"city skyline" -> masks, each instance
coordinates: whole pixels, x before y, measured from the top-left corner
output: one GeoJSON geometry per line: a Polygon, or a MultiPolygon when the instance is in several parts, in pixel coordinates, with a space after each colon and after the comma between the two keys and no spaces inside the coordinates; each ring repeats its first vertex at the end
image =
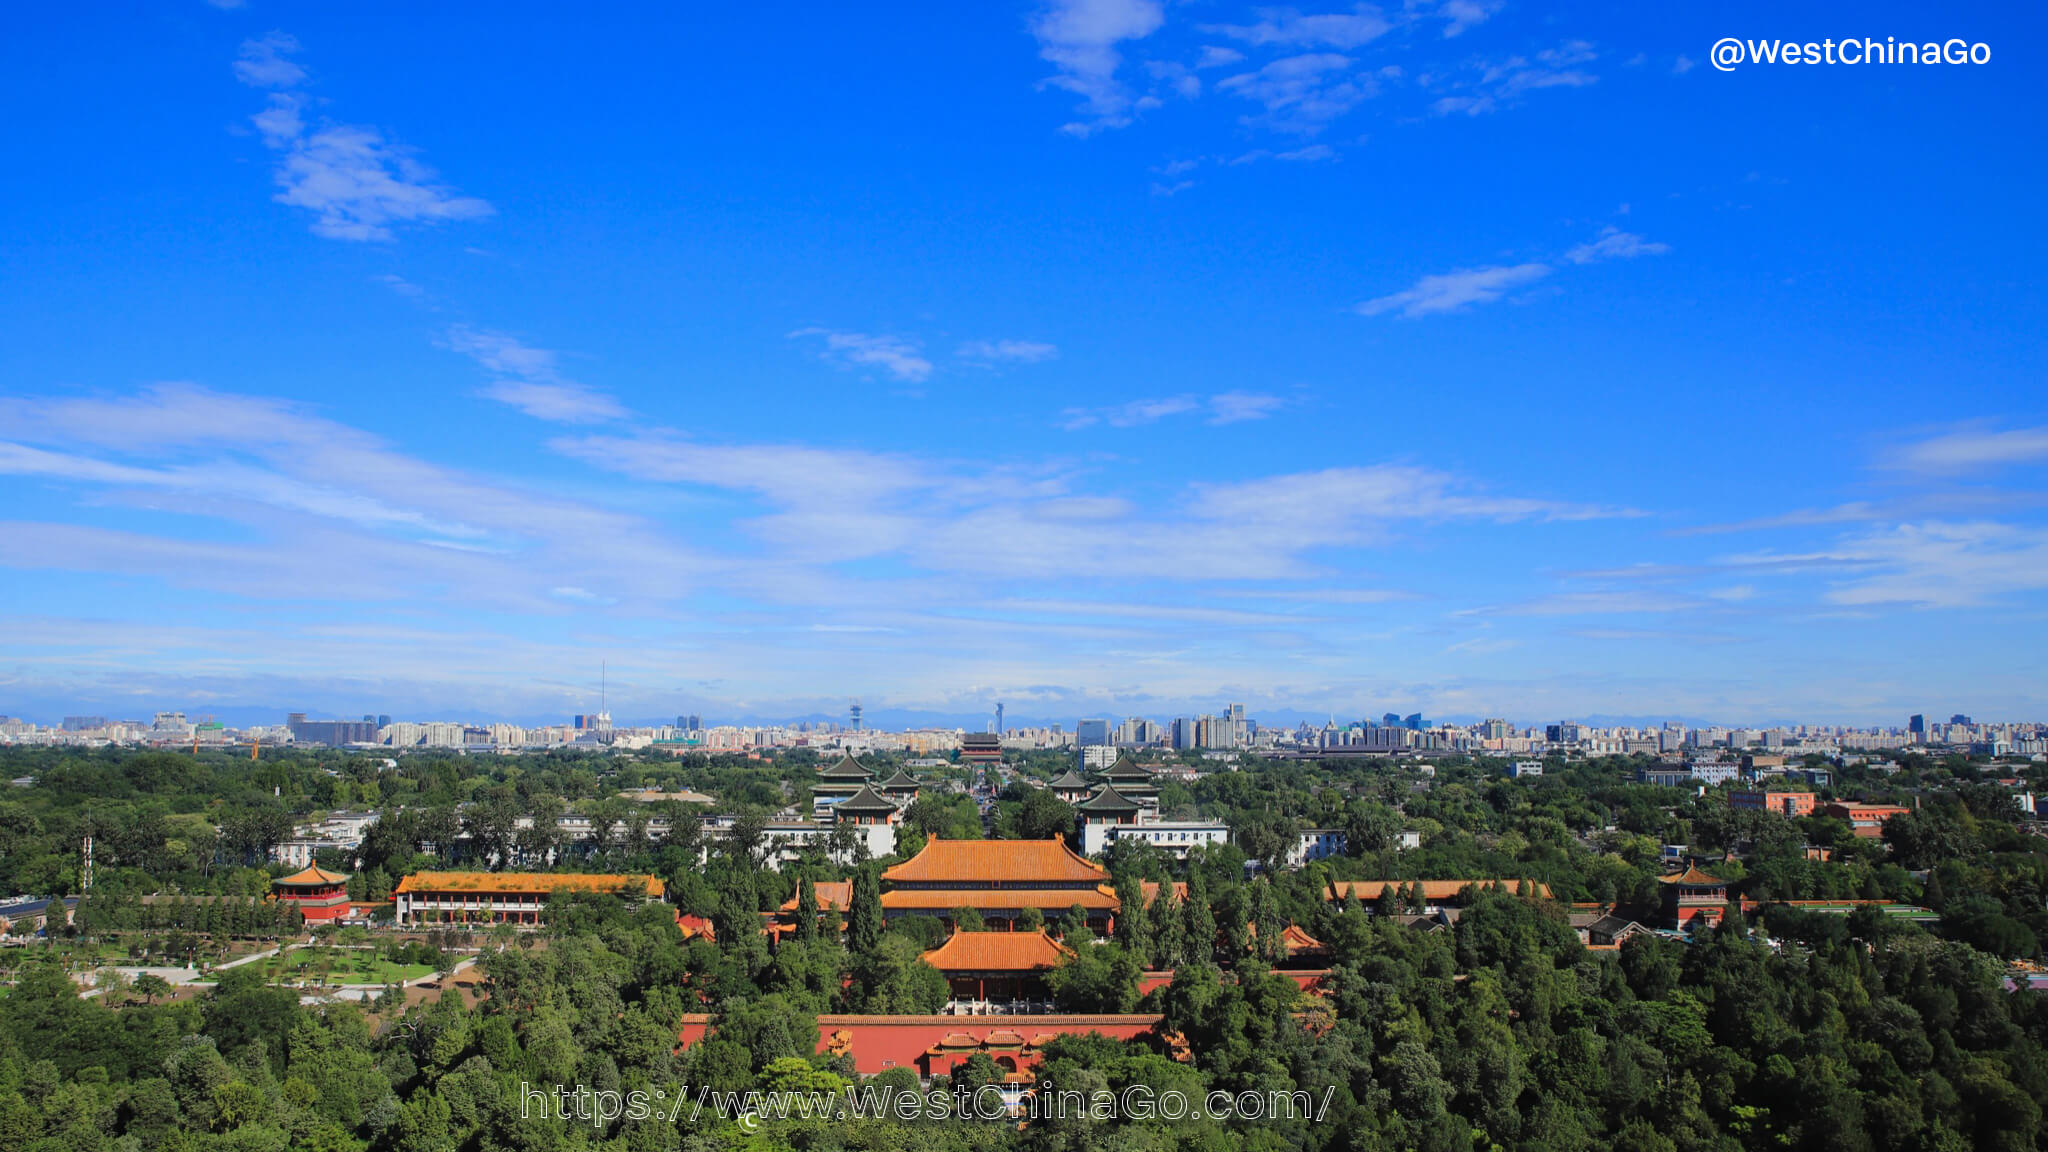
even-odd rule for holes
{"type": "MultiPolygon", "coordinates": [[[[538,720],[599,708],[618,715],[839,716],[857,695],[873,715],[1196,716],[1238,700],[1253,714],[1618,717],[1901,726],[1908,715],[2048,716],[2048,429],[2037,271],[2038,95],[2002,62],[2030,37],[2027,13],[1973,14],[1966,35],[1994,46],[1989,66],[1714,70],[1706,49],[1745,23],[1792,40],[1845,31],[1774,9],[1543,14],[1492,4],[1271,8],[1070,0],[909,16],[823,10],[795,28],[750,11],[598,17],[561,29],[408,11],[400,37],[364,13],[187,3],[106,24],[60,8],[23,13],[0,87],[23,116],[14,170],[2,177],[0,397],[0,714],[36,717],[246,709],[538,720]],[[678,45],[782,44],[676,67],[678,45]]],[[[1918,34],[1926,12],[1888,3],[1859,11],[1857,32],[1918,34]]]]}

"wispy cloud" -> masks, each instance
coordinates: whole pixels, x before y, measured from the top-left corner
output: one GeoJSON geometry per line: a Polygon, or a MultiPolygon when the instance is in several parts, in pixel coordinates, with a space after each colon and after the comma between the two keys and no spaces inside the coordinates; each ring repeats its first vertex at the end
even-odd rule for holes
{"type": "Polygon", "coordinates": [[[1979,471],[2012,465],[2048,461],[2048,427],[2033,427],[2003,431],[1968,429],[1951,432],[1914,443],[1897,452],[1890,462],[1896,467],[1910,471],[1931,474],[1953,474],[1979,471]]]}
{"type": "Polygon", "coordinates": [[[1395,26],[1378,7],[1368,4],[1358,4],[1348,13],[1304,14],[1292,8],[1263,9],[1257,22],[1244,25],[1220,24],[1203,25],[1203,31],[1257,46],[1283,46],[1290,47],[1325,46],[1341,49],[1357,48],[1385,35],[1395,26]]]}
{"type": "Polygon", "coordinates": [[[1369,316],[1394,312],[1405,318],[1457,312],[1476,305],[1494,302],[1514,291],[1546,278],[1561,265],[1580,265],[1666,253],[1670,247],[1609,227],[1594,241],[1570,248],[1555,264],[1541,261],[1509,265],[1493,265],[1424,276],[1406,290],[1364,301],[1354,311],[1369,316]]]}
{"type": "Polygon", "coordinates": [[[817,338],[823,341],[822,358],[845,368],[876,368],[901,381],[922,382],[932,374],[934,366],[916,342],[899,337],[811,327],[790,332],[790,338],[817,338]]]}
{"type": "Polygon", "coordinates": [[[625,418],[630,413],[612,397],[560,376],[556,356],[553,351],[531,347],[510,336],[496,332],[459,325],[450,329],[445,336],[447,346],[500,377],[481,391],[484,396],[512,406],[537,419],[566,423],[595,423],[625,418]]]}
{"type": "Polygon", "coordinates": [[[1194,413],[1205,413],[1209,424],[1222,425],[1262,419],[1285,407],[1286,401],[1281,397],[1260,393],[1234,391],[1205,397],[1190,394],[1138,400],[1102,408],[1068,408],[1061,413],[1060,427],[1071,431],[1101,425],[1117,428],[1126,428],[1147,425],[1172,416],[1194,413]]]}
{"type": "Polygon", "coordinates": [[[1833,549],[1839,556],[1869,568],[1868,574],[1842,582],[1830,591],[1827,598],[1837,604],[1867,606],[1893,604],[1924,608],[1957,608],[1993,602],[2011,594],[2048,589],[2048,530],[1991,522],[1927,522],[1892,526],[1848,538],[1833,549]]]}
{"type": "Polygon", "coordinates": [[[1391,312],[1410,318],[1460,311],[1473,305],[1493,302],[1515,289],[1532,283],[1550,274],[1552,267],[1544,263],[1526,263],[1517,265],[1489,266],[1422,276],[1411,288],[1362,302],[1355,308],[1360,314],[1370,316],[1391,312]]]}
{"type": "Polygon", "coordinates": [[[253,87],[275,89],[266,108],[251,119],[265,145],[280,155],[273,177],[280,189],[276,200],[315,213],[314,233],[330,238],[357,241],[390,240],[395,225],[469,219],[491,214],[493,208],[483,199],[460,195],[437,181],[434,173],[402,146],[389,141],[375,128],[344,124],[307,125],[310,100],[295,89],[306,77],[303,69],[287,57],[299,47],[291,37],[275,33],[246,43],[234,67],[238,79],[253,87]]]}
{"type": "Polygon", "coordinates": [[[1368,524],[1418,520],[1482,520],[1495,522],[1592,520],[1640,515],[1631,509],[1493,495],[1441,471],[1409,465],[1377,465],[1336,468],[1227,484],[1197,485],[1193,508],[1204,518],[1228,522],[1260,522],[1303,530],[1343,534],[1368,524]]]}
{"type": "Polygon", "coordinates": [[[1210,397],[1210,423],[1220,425],[1263,419],[1286,406],[1284,398],[1268,394],[1239,391],[1232,391],[1210,397]]]}
{"type": "Polygon", "coordinates": [[[1631,259],[1646,255],[1660,255],[1669,251],[1669,245],[1648,241],[1642,236],[1610,226],[1604,229],[1595,241],[1573,247],[1565,254],[1564,261],[1574,264],[1587,264],[1619,259],[1631,259]]]}
{"type": "Polygon", "coordinates": [[[121,399],[0,399],[0,424],[14,431],[0,458],[0,472],[43,477],[99,492],[100,501],[233,526],[227,540],[211,530],[189,540],[72,524],[41,524],[8,536],[18,544],[33,539],[64,550],[43,552],[37,567],[146,573],[182,585],[276,598],[355,600],[367,597],[408,597],[423,603],[447,598],[512,610],[559,611],[552,588],[575,587],[642,604],[668,600],[706,570],[701,560],[636,517],[434,465],[395,450],[376,437],[279,400],[220,393],[187,385],[164,385],[121,399]]]}
{"type": "Polygon", "coordinates": [[[1020,340],[1003,339],[970,341],[960,345],[955,354],[962,360],[980,363],[1036,363],[1054,359],[1058,354],[1058,347],[1049,343],[1020,340]]]}
{"type": "Polygon", "coordinates": [[[1437,115],[1482,115],[1516,103],[1530,92],[1552,88],[1590,86],[1599,78],[1586,67],[1599,57],[1592,43],[1574,40],[1540,52],[1531,57],[1518,55],[1479,64],[1474,68],[1424,76],[1425,83],[1449,92],[1435,101],[1431,108],[1437,115]]]}
{"type": "Polygon", "coordinates": [[[1062,127],[1069,134],[1086,136],[1098,130],[1126,125],[1141,102],[1118,77],[1121,43],[1148,37],[1165,22],[1164,8],[1157,0],[1053,0],[1031,23],[1031,30],[1040,45],[1040,55],[1058,70],[1046,83],[1082,98],[1082,116],[1062,127]]]}
{"type": "Polygon", "coordinates": [[[1443,33],[1444,38],[1454,38],[1471,28],[1488,20],[1504,6],[1504,0],[1447,0],[1438,8],[1438,14],[1446,23],[1443,33]]]}
{"type": "Polygon", "coordinates": [[[1228,77],[1216,83],[1219,90],[1232,92],[1260,104],[1264,111],[1263,122],[1281,130],[1314,134],[1373,95],[1377,89],[1371,78],[1351,71],[1352,58],[1333,52],[1309,52],[1276,59],[1256,70],[1228,77]]]}
{"type": "Polygon", "coordinates": [[[300,49],[296,39],[282,32],[273,32],[264,37],[244,41],[240,56],[233,66],[237,79],[245,85],[264,88],[294,88],[306,78],[306,70],[288,57],[300,49]]]}

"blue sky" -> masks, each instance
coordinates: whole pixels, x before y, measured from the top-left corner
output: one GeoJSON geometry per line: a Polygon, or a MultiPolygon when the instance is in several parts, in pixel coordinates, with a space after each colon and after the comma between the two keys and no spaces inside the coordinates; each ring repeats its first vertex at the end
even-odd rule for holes
{"type": "Polygon", "coordinates": [[[0,169],[0,712],[253,709],[551,719],[593,706],[601,661],[620,717],[836,714],[856,695],[876,710],[974,715],[1001,699],[1013,719],[1217,709],[1550,719],[1593,714],[1900,724],[1909,711],[2021,720],[2047,716],[2048,402],[2044,402],[2042,17],[2017,5],[1865,5],[1824,16],[1771,5],[1537,5],[1484,1],[1286,8],[1128,0],[921,6],[688,6],[587,13],[551,6],[206,4],[24,10],[0,50],[10,163],[0,169]],[[1857,37],[1986,42],[1986,66],[1709,66],[1716,39],[1857,37]]]}

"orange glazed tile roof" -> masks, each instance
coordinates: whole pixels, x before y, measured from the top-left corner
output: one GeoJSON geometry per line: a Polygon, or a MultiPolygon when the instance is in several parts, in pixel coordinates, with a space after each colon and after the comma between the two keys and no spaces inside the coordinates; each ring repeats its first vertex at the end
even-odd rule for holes
{"type": "Polygon", "coordinates": [[[657,876],[643,875],[558,873],[420,872],[406,876],[395,889],[396,893],[447,892],[455,893],[546,894],[560,889],[613,893],[639,883],[650,897],[665,897],[665,883],[657,876]]]}
{"type": "MultiPolygon", "coordinates": [[[[813,883],[820,911],[838,910],[843,911],[850,909],[853,880],[841,881],[818,881],[813,883]]],[[[783,903],[779,910],[785,912],[797,911],[801,893],[799,888],[799,893],[783,903]]]]}
{"type": "Polygon", "coordinates": [[[1060,837],[1049,840],[962,840],[930,839],[916,856],[883,872],[884,881],[917,883],[1050,884],[1085,882],[1098,885],[1110,879],[1107,869],[1074,852],[1060,837]]]}
{"type": "MultiPolygon", "coordinates": [[[[1512,895],[1523,881],[1516,879],[1460,879],[1456,880],[1384,880],[1331,882],[1326,899],[1341,900],[1354,891],[1361,901],[1370,902],[1378,899],[1383,888],[1390,884],[1396,887],[1397,895],[1406,891],[1411,884],[1420,884],[1425,901],[1440,901],[1456,897],[1469,887],[1489,888],[1498,883],[1512,895]]],[[[1535,893],[1547,900],[1552,894],[1547,884],[1531,880],[1535,893]]]]}
{"type": "Polygon", "coordinates": [[[305,886],[343,884],[350,878],[345,874],[331,872],[316,866],[310,866],[297,873],[271,881],[273,885],[286,886],[305,886]]]}
{"type": "Polygon", "coordinates": [[[1729,882],[1705,872],[1696,865],[1691,865],[1684,872],[1660,878],[1660,883],[1693,886],[1702,886],[1725,887],[1729,882]]]}
{"type": "Polygon", "coordinates": [[[1091,889],[1039,889],[1017,888],[972,890],[902,890],[883,893],[881,902],[885,911],[932,911],[941,912],[960,907],[993,910],[1006,910],[1033,907],[1060,913],[1077,904],[1088,910],[1118,910],[1119,903],[1113,892],[1105,886],[1091,889]]]}
{"type": "Polygon", "coordinates": [[[1310,952],[1324,950],[1324,945],[1307,933],[1297,925],[1290,923],[1283,932],[1282,939],[1290,952],[1310,952]]]}
{"type": "MultiPolygon", "coordinates": [[[[1156,881],[1141,881],[1140,884],[1145,903],[1148,908],[1159,898],[1162,885],[1156,881]]],[[[1186,881],[1173,881],[1172,885],[1176,898],[1183,900],[1187,899],[1188,885],[1186,881]]]]}
{"type": "Polygon", "coordinates": [[[1043,930],[1030,932],[955,932],[943,945],[922,955],[923,961],[942,971],[965,972],[1006,972],[1035,971],[1059,966],[1071,955],[1070,951],[1049,938],[1043,930]]]}

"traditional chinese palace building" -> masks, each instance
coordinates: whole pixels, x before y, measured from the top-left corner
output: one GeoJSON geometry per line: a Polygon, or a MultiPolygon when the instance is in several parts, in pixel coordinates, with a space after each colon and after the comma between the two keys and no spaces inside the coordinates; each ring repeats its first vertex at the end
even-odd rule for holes
{"type": "Polygon", "coordinates": [[[859,792],[874,780],[876,774],[849,755],[845,755],[833,765],[820,771],[818,779],[813,788],[814,813],[821,814],[829,811],[833,805],[859,792]]]}
{"type": "Polygon", "coordinates": [[[1692,865],[1683,872],[1661,878],[1663,914],[1667,927],[1689,928],[1695,920],[1703,917],[1709,922],[1717,922],[1726,906],[1728,883],[1692,865]]]}
{"type": "Polygon", "coordinates": [[[1043,929],[1032,932],[956,932],[940,947],[924,953],[922,959],[945,974],[954,1001],[1041,1001],[1049,998],[1044,975],[1073,956],[1072,950],[1051,939],[1043,929]]]}
{"type": "Polygon", "coordinates": [[[882,908],[886,918],[920,915],[950,918],[954,909],[971,908],[980,915],[986,928],[1000,932],[1014,930],[1025,908],[1036,908],[1046,921],[1058,921],[1074,907],[1081,907],[1092,930],[1105,934],[1112,929],[1119,906],[1108,869],[1075,852],[1061,837],[1050,840],[947,840],[934,837],[916,856],[883,872],[882,908]]]}
{"type": "Polygon", "coordinates": [[[1128,756],[1122,756],[1109,767],[1095,774],[1094,781],[1097,785],[1111,785],[1121,795],[1147,809],[1157,808],[1158,802],[1158,787],[1151,772],[1140,766],[1128,756]]]}
{"type": "Polygon", "coordinates": [[[1086,799],[1093,787],[1088,781],[1070,768],[1066,773],[1050,782],[1048,786],[1058,800],[1071,804],[1077,804],[1086,799]]]}
{"type": "Polygon", "coordinates": [[[404,878],[393,893],[397,925],[404,927],[420,924],[538,924],[549,896],[558,891],[622,894],[638,889],[651,899],[665,898],[665,883],[657,876],[645,875],[554,873],[418,872],[404,878]]]}
{"type": "Polygon", "coordinates": [[[349,876],[310,865],[298,873],[271,881],[273,896],[280,903],[296,908],[308,923],[327,923],[346,917],[350,909],[350,901],[346,888],[349,876]]]}

